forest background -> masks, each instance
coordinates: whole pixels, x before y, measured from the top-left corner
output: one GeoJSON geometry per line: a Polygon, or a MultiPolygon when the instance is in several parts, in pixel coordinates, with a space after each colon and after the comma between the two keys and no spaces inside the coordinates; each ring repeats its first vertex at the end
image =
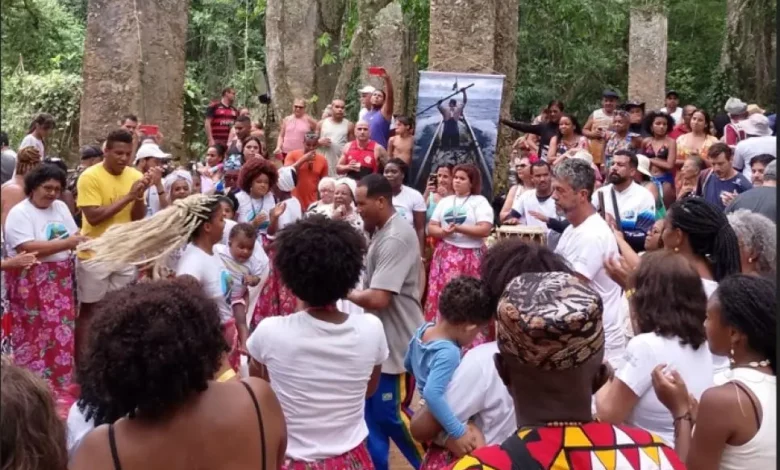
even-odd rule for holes
{"type": "MultiPolygon", "coordinates": [[[[608,87],[626,93],[628,78],[629,9],[633,3],[627,0],[523,0],[519,2],[518,63],[512,115],[517,119],[531,120],[550,99],[560,99],[583,123],[590,111],[599,107],[601,91],[608,87]]],[[[668,18],[667,89],[677,90],[683,103],[693,103],[714,113],[720,112],[728,96],[735,96],[773,110],[775,83],[776,0],[643,0],[664,8],[668,18]]],[[[44,111],[54,115],[58,126],[48,145],[55,154],[74,162],[78,146],[79,109],[82,90],[82,64],[88,0],[0,0],[0,61],[2,77],[0,111],[0,125],[9,135],[13,146],[21,140],[34,114],[44,111]]],[[[266,0],[190,0],[186,76],[184,90],[184,135],[182,139],[189,157],[200,157],[206,152],[202,118],[207,103],[218,98],[220,89],[231,85],[237,89],[237,104],[251,108],[253,115],[260,118],[266,108],[257,101],[259,77],[265,69],[265,22],[266,0]]],[[[417,70],[426,70],[428,57],[429,0],[398,0],[411,31],[410,52],[417,70]]],[[[317,40],[324,64],[338,64],[348,57],[350,40],[358,24],[357,0],[348,0],[339,44],[333,44],[326,33],[317,40]]],[[[357,114],[357,89],[360,84],[357,78],[349,85],[347,113],[352,120],[357,114]]],[[[312,95],[308,100],[331,99],[312,95]]],[[[116,121],[120,116],[105,116],[116,121]]]]}

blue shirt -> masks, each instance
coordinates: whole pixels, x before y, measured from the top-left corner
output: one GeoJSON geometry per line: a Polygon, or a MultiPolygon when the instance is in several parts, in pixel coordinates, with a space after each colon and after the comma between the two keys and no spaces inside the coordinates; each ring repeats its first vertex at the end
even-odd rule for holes
{"type": "Polygon", "coordinates": [[[722,180],[715,175],[713,171],[703,178],[702,187],[696,191],[700,195],[707,201],[714,204],[722,210],[726,210],[721,198],[721,192],[735,192],[738,194],[745,192],[753,187],[751,182],[741,173],[737,172],[735,176],[726,180],[722,180]]]}
{"type": "Polygon", "coordinates": [[[372,110],[367,112],[363,118],[369,125],[369,133],[370,139],[380,144],[383,148],[387,148],[390,132],[390,128],[391,122],[383,117],[381,110],[372,110]]]}
{"type": "Polygon", "coordinates": [[[428,408],[449,436],[458,439],[466,433],[466,426],[458,420],[447,403],[445,397],[447,387],[460,362],[461,352],[460,347],[452,340],[435,340],[424,343],[422,338],[425,331],[435,324],[427,322],[418,329],[410,342],[407,354],[404,361],[406,370],[414,375],[418,390],[421,394],[428,408]]]}

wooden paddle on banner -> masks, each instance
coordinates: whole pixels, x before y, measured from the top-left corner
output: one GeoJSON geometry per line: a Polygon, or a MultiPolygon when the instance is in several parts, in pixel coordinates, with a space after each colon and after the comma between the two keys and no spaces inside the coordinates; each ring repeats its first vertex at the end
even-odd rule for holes
{"type": "Polygon", "coordinates": [[[422,111],[418,112],[415,116],[419,116],[423,114],[429,110],[437,106],[442,102],[464,91],[469,88],[473,87],[475,83],[473,83],[469,85],[464,87],[445,97],[440,100],[435,104],[428,107],[422,111]]]}

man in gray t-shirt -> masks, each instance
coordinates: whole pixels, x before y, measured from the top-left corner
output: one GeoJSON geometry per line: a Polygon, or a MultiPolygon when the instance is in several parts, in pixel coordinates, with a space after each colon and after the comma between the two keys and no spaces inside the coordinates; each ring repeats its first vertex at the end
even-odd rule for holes
{"type": "Polygon", "coordinates": [[[777,161],[775,160],[768,164],[765,169],[763,177],[764,179],[763,186],[753,188],[737,196],[726,209],[726,213],[731,213],[741,209],[746,209],[756,213],[760,213],[776,223],[777,187],[777,180],[776,169],[777,161]]]}
{"type": "Polygon", "coordinates": [[[385,177],[376,173],[365,177],[358,184],[356,196],[358,211],[363,219],[366,230],[373,235],[367,254],[364,290],[354,291],[349,294],[348,299],[362,308],[368,313],[377,315],[383,323],[389,349],[389,357],[382,366],[382,372],[377,392],[366,400],[365,416],[369,431],[368,446],[376,470],[388,470],[389,440],[391,438],[413,467],[418,469],[421,463],[422,451],[421,445],[413,440],[407,424],[411,419],[410,403],[415,389],[413,375],[405,372],[404,361],[409,342],[424,320],[420,300],[420,274],[422,260],[417,235],[413,227],[395,212],[392,201],[392,188],[385,177]]]}

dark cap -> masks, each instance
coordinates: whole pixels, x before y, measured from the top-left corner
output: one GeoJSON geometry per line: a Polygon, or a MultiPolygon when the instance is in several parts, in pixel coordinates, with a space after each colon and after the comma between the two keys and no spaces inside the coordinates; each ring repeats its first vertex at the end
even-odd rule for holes
{"type": "Polygon", "coordinates": [[[630,100],[625,102],[622,106],[622,108],[626,111],[630,111],[630,110],[635,108],[639,108],[643,110],[645,109],[645,103],[643,102],[639,102],[635,100],[630,100]]]}
{"type": "Polygon", "coordinates": [[[620,98],[619,94],[616,91],[608,89],[603,91],[602,97],[605,98],[614,98],[618,99],[620,98]]]}
{"type": "Polygon", "coordinates": [[[104,155],[102,151],[99,147],[90,145],[82,146],[80,150],[81,159],[86,159],[100,157],[104,155]]]}
{"type": "Polygon", "coordinates": [[[667,89],[665,96],[667,98],[670,96],[674,95],[675,97],[679,98],[679,93],[676,91],[672,89],[668,90],[667,89]]]}

